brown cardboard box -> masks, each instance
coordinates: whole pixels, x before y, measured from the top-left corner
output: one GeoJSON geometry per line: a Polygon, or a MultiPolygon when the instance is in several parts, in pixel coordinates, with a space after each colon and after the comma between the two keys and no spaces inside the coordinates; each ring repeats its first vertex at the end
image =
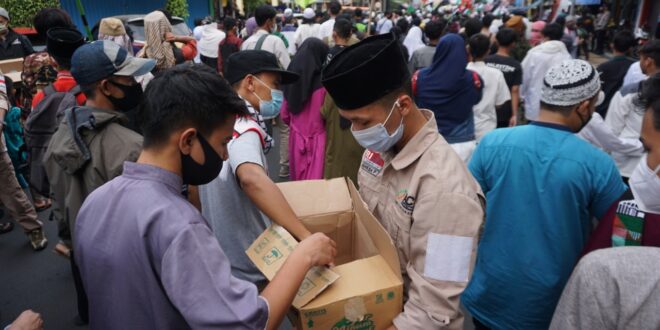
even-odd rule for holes
{"type": "Polygon", "coordinates": [[[17,83],[22,81],[21,74],[23,67],[23,58],[15,58],[17,59],[12,59],[0,61],[0,71],[6,76],[11,78],[13,82],[17,83]]]}
{"type": "MultiPolygon", "coordinates": [[[[330,269],[317,267],[309,271],[293,303],[298,313],[298,329],[383,329],[391,325],[393,319],[403,310],[403,284],[396,250],[388,234],[366,207],[353,183],[347,179],[332,179],[283,183],[278,185],[296,214],[311,232],[323,232],[337,242],[338,254],[335,261],[336,267],[330,269]]],[[[272,279],[297,243],[289,233],[275,224],[263,233],[246,252],[250,258],[268,279],[272,279]]]]}

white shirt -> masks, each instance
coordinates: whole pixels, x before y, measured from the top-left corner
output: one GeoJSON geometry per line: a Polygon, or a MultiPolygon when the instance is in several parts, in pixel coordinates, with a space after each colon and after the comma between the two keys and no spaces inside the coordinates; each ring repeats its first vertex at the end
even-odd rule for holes
{"type": "Polygon", "coordinates": [[[226,35],[223,31],[219,30],[216,23],[212,23],[204,26],[204,28],[202,31],[202,36],[200,40],[197,45],[197,48],[200,54],[206,57],[214,58],[218,57],[219,44],[225,39],[226,35]]]}
{"type": "Polygon", "coordinates": [[[643,145],[639,139],[621,138],[613,132],[611,128],[607,125],[602,117],[599,113],[595,112],[589,122],[577,135],[579,137],[585,140],[600,149],[609,154],[615,152],[628,155],[641,157],[643,153],[643,145]]]}
{"type": "MultiPolygon", "coordinates": [[[[288,68],[291,60],[286,47],[282,39],[274,35],[269,35],[264,41],[261,50],[267,51],[273,53],[277,57],[280,64],[284,69],[288,68]]],[[[241,45],[241,50],[254,50],[258,42],[262,35],[268,35],[268,32],[262,29],[260,29],[256,32],[241,45]]]]}
{"type": "Polygon", "coordinates": [[[318,32],[318,36],[317,37],[322,40],[327,37],[329,39],[331,39],[334,28],[335,20],[335,18],[330,18],[330,19],[321,24],[318,32]]]}
{"type": "Polygon", "coordinates": [[[294,42],[296,49],[299,48],[306,39],[312,37],[318,38],[320,26],[319,24],[301,24],[296,30],[294,38],[294,42]]]}
{"type": "Polygon", "coordinates": [[[393,24],[391,20],[387,18],[382,18],[377,24],[377,30],[378,34],[385,34],[390,32],[393,27],[393,24]]]}
{"type": "MultiPolygon", "coordinates": [[[[637,88],[632,85],[625,85],[612,97],[605,120],[605,124],[610,128],[614,135],[623,140],[638,140],[640,137],[643,118],[643,111],[634,104],[634,100],[637,94],[637,88]]],[[[612,156],[622,176],[626,177],[630,177],[641,159],[641,155],[637,154],[633,154],[617,151],[613,151],[612,156]]]]}
{"type": "Polygon", "coordinates": [[[477,143],[487,133],[493,130],[497,127],[497,123],[496,106],[499,106],[511,99],[510,91],[507,85],[502,72],[497,69],[489,67],[482,61],[477,62],[471,62],[467,64],[467,69],[478,73],[482,79],[484,84],[481,101],[473,107],[474,117],[475,132],[477,143]]]}
{"type": "Polygon", "coordinates": [[[543,82],[544,75],[550,67],[571,58],[564,43],[560,41],[546,41],[528,51],[522,62],[523,79],[520,92],[521,95],[524,100],[524,106],[525,116],[529,121],[537,121],[540,109],[541,89],[543,82]]]}
{"type": "Polygon", "coordinates": [[[648,78],[642,71],[641,68],[639,60],[630,66],[624,78],[622,86],[624,86],[630,84],[639,82],[648,78]]]}

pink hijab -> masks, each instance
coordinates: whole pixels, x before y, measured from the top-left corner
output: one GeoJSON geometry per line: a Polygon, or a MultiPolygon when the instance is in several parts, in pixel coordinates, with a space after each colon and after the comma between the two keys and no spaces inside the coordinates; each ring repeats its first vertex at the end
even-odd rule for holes
{"type": "Polygon", "coordinates": [[[536,46],[542,42],[543,41],[543,37],[541,33],[541,32],[546,25],[546,22],[544,21],[539,20],[532,23],[532,30],[531,37],[529,41],[529,42],[532,47],[536,46]]]}

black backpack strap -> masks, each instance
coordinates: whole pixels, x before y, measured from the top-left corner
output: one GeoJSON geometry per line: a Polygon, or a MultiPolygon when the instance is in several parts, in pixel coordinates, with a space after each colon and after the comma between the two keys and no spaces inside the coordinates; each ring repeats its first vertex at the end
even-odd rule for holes
{"type": "Polygon", "coordinates": [[[269,35],[270,34],[263,34],[258,40],[256,45],[255,50],[261,50],[264,42],[269,35]]]}

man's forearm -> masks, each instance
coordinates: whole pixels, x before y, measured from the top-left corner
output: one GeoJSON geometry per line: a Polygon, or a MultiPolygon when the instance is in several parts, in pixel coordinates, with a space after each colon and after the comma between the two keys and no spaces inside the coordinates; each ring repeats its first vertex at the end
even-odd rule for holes
{"type": "Polygon", "coordinates": [[[266,174],[262,167],[256,164],[242,164],[237,170],[237,175],[241,183],[242,188],[249,198],[257,207],[261,211],[270,219],[283,227],[299,240],[304,239],[311,234],[305,227],[295,214],[282,193],[272,180],[266,174]]]}
{"type": "Polygon", "coordinates": [[[511,99],[512,117],[516,117],[518,113],[520,99],[519,90],[519,86],[513,86],[511,90],[511,99]]]}

